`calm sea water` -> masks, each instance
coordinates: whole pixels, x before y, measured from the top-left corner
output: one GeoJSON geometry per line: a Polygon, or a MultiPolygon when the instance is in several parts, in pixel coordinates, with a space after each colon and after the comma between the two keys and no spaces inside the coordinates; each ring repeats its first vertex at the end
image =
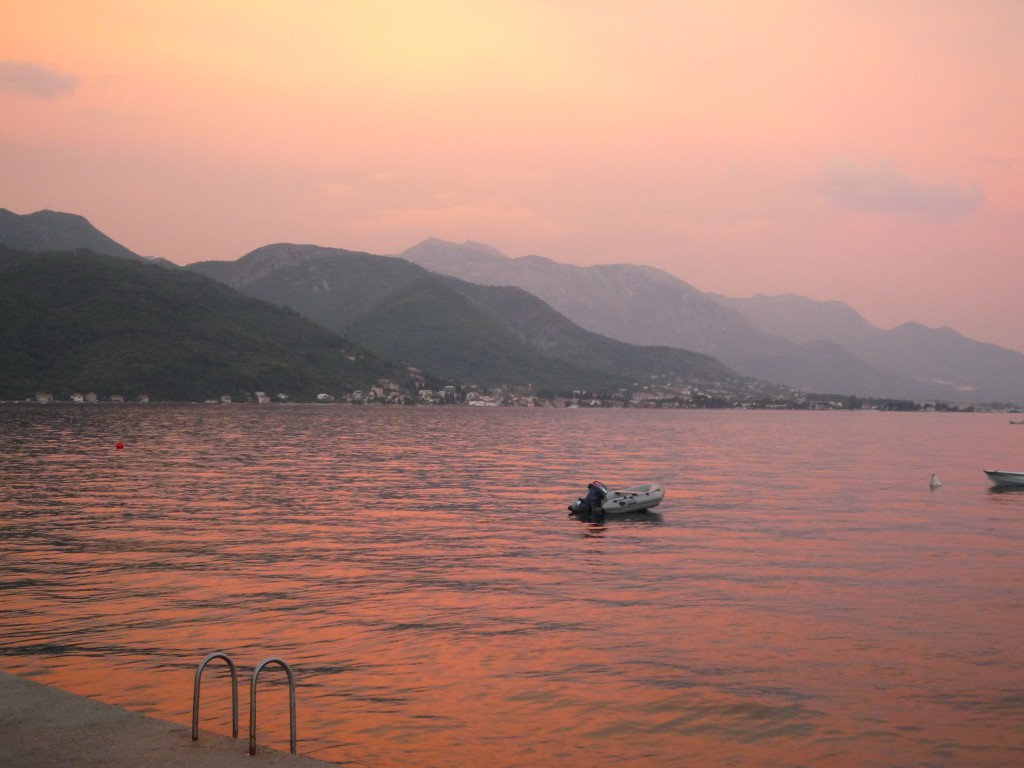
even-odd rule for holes
{"type": "MultiPolygon", "coordinates": [[[[299,752],[348,766],[826,766],[1021,766],[1024,756],[1024,493],[992,493],[983,468],[1024,470],[1024,430],[1003,415],[386,408],[335,406],[36,406],[0,405],[0,669],[186,725],[190,723],[195,665],[213,650],[230,653],[242,671],[242,751],[246,748],[249,673],[265,657],[283,657],[297,675],[299,752]],[[567,516],[566,505],[595,477],[610,485],[656,480],[669,490],[658,513],[591,526],[567,516]],[[929,489],[932,472],[944,485],[929,489]]],[[[279,667],[260,675],[259,744],[287,750],[287,689],[279,667]]],[[[201,724],[207,730],[230,734],[230,687],[225,666],[217,661],[204,673],[201,724]]]]}

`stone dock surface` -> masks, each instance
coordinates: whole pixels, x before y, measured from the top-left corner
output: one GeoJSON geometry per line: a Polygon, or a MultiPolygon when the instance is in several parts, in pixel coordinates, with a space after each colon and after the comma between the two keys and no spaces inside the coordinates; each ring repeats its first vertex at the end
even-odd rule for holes
{"type": "Polygon", "coordinates": [[[149,717],[9,674],[0,672],[0,765],[5,768],[326,768],[334,764],[270,749],[257,744],[257,755],[248,755],[248,729],[237,739],[201,731],[199,741],[191,741],[191,727],[149,717]]]}

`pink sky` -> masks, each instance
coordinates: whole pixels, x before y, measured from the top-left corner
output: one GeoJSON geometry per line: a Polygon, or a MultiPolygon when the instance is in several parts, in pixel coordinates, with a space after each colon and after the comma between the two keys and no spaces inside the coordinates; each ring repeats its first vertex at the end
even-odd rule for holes
{"type": "Polygon", "coordinates": [[[0,37],[0,207],[24,214],[45,208],[84,215],[99,229],[136,252],[184,264],[207,259],[233,260],[268,242],[298,242],[394,254],[430,236],[491,244],[511,256],[536,254],[579,265],[625,262],[661,267],[703,290],[734,296],[789,293],[845,302],[883,329],[911,320],[1024,351],[1024,3],[1014,0],[687,1],[511,0],[196,2],[5,2],[0,37]]]}

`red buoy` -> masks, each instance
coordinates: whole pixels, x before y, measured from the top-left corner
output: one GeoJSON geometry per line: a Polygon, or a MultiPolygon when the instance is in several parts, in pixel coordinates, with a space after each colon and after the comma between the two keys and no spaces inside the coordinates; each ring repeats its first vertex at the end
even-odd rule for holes
{"type": "Polygon", "coordinates": [[[124,443],[119,441],[116,445],[116,447],[118,450],[122,450],[124,447],[124,443]]]}

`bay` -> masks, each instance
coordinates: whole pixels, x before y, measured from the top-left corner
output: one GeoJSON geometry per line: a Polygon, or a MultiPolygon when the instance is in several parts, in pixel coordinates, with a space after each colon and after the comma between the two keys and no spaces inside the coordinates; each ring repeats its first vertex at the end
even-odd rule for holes
{"type": "MultiPolygon", "coordinates": [[[[250,670],[266,657],[284,658],[297,673],[299,752],[348,766],[574,766],[587,763],[638,766],[1020,766],[1024,760],[1024,493],[991,491],[983,468],[1024,470],[1024,430],[1002,414],[419,408],[335,405],[0,405],[0,666],[7,671],[179,723],[190,723],[195,665],[211,651],[228,652],[242,670],[243,741],[250,670]],[[667,487],[666,500],[652,513],[591,526],[567,515],[566,506],[594,478],[613,486],[653,480],[667,487]]],[[[284,673],[272,665],[260,676],[259,744],[287,750],[288,708],[284,673]]],[[[203,674],[202,728],[230,734],[230,687],[225,669],[216,662],[203,674]]]]}

